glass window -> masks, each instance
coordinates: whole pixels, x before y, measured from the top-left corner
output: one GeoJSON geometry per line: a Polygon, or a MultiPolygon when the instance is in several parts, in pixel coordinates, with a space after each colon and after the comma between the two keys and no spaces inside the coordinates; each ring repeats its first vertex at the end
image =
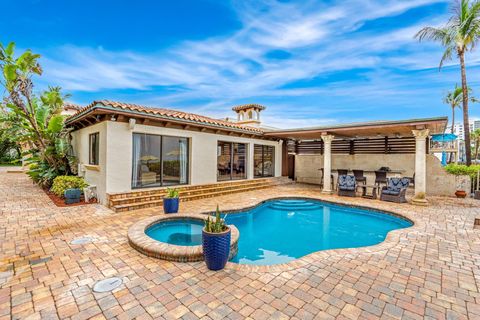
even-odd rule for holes
{"type": "Polygon", "coordinates": [[[89,164],[92,165],[99,165],[99,134],[98,132],[89,135],[89,164]]]}
{"type": "Polygon", "coordinates": [[[226,180],[246,179],[246,144],[241,143],[237,143],[225,142],[219,141],[217,147],[218,148],[217,155],[217,177],[219,181],[226,180]]]}
{"type": "Polygon", "coordinates": [[[141,134],[134,133],[133,136],[132,188],[151,187],[184,184],[188,183],[188,138],[160,136],[161,135],[141,134]]]}
{"type": "Polygon", "coordinates": [[[254,177],[258,178],[261,177],[270,177],[274,176],[274,168],[275,170],[274,161],[275,147],[271,146],[261,145],[254,145],[254,177]]]}
{"type": "Polygon", "coordinates": [[[187,183],[188,163],[188,138],[170,137],[164,136],[162,146],[162,156],[163,168],[162,173],[163,185],[170,185],[183,184],[187,183]]]}

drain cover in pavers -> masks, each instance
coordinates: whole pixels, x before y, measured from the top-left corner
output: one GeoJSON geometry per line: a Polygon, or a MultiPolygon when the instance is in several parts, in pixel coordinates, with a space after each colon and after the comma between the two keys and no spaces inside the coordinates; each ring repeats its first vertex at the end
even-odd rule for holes
{"type": "Polygon", "coordinates": [[[93,290],[95,292],[107,292],[111,291],[120,286],[123,282],[121,278],[115,277],[111,277],[113,278],[109,278],[99,281],[94,285],[93,290]]]}
{"type": "Polygon", "coordinates": [[[51,259],[52,261],[52,257],[44,257],[46,258],[42,258],[30,260],[29,259],[29,263],[30,265],[34,265],[50,261],[51,259]]]}
{"type": "Polygon", "coordinates": [[[92,237],[78,237],[80,238],[76,238],[71,241],[70,244],[75,245],[81,245],[93,242],[94,238],[92,237]]]}

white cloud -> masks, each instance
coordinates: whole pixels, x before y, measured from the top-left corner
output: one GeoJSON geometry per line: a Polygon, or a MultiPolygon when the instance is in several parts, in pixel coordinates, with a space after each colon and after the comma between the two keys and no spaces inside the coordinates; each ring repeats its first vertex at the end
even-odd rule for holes
{"type": "MultiPolygon", "coordinates": [[[[106,90],[130,89],[141,90],[146,94],[135,94],[137,102],[150,102],[162,105],[176,105],[199,99],[214,101],[195,105],[196,110],[214,113],[240,100],[275,99],[282,97],[320,97],[324,95],[372,97],[382,94],[386,96],[398,96],[406,91],[395,83],[392,69],[399,68],[414,70],[430,68],[435,65],[432,53],[438,54],[438,47],[430,45],[418,45],[412,36],[424,25],[438,22],[438,18],[427,18],[398,28],[372,31],[360,29],[371,21],[380,18],[391,17],[421,6],[445,0],[344,0],[329,5],[310,1],[303,3],[288,3],[272,1],[256,2],[235,2],[234,7],[242,24],[242,28],[230,36],[181,43],[174,47],[157,53],[115,52],[97,48],[66,46],[47,52],[42,62],[48,82],[60,85],[68,91],[99,92],[106,90]],[[353,79],[333,81],[326,86],[291,86],[294,83],[353,69],[370,69],[363,80],[353,79]],[[286,59],[270,59],[266,57],[269,52],[280,49],[286,51],[291,55],[286,59]],[[156,87],[173,88],[159,96],[154,94],[156,87]]],[[[405,79],[395,79],[405,87],[405,79]]],[[[281,110],[281,105],[276,105],[276,111],[281,110]]]]}

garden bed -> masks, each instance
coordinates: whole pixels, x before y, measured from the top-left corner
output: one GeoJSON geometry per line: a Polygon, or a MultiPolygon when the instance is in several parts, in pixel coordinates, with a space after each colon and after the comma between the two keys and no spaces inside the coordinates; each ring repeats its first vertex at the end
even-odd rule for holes
{"type": "Polygon", "coordinates": [[[68,207],[84,205],[92,204],[96,204],[98,200],[94,199],[90,200],[92,201],[86,202],[83,195],[81,196],[80,201],[81,202],[70,204],[65,204],[65,199],[60,197],[56,195],[48,189],[44,188],[43,189],[43,190],[57,207],[68,207]]]}

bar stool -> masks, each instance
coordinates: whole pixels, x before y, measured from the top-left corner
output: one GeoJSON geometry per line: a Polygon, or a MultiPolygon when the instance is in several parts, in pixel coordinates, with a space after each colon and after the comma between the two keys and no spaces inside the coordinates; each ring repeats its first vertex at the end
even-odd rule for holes
{"type": "Polygon", "coordinates": [[[380,184],[384,183],[386,187],[388,183],[387,176],[387,172],[385,171],[375,171],[375,183],[380,189],[380,184]]]}
{"type": "Polygon", "coordinates": [[[364,171],[362,170],[353,170],[354,175],[357,182],[359,183],[363,183],[365,185],[367,183],[366,178],[364,175],[364,171]]]}

